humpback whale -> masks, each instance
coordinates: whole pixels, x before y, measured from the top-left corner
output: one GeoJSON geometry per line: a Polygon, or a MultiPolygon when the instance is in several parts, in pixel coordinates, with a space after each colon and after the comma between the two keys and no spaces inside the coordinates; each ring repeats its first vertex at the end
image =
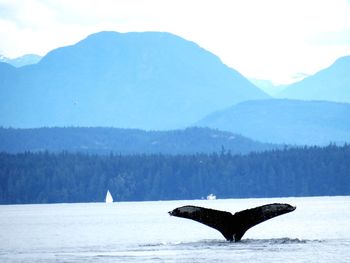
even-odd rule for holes
{"type": "Polygon", "coordinates": [[[229,241],[240,241],[247,230],[256,225],[274,217],[294,211],[297,208],[288,204],[273,203],[245,210],[232,214],[229,212],[194,206],[190,206],[190,205],[177,208],[169,212],[170,215],[194,220],[217,230],[229,241]]]}

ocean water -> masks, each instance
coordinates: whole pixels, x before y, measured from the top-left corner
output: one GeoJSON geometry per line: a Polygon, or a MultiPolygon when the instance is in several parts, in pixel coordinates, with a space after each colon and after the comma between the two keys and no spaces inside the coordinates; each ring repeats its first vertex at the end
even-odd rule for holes
{"type": "Polygon", "coordinates": [[[328,262],[350,262],[350,196],[344,197],[273,198],[267,199],[241,199],[135,202],[117,202],[112,204],[98,203],[21,205],[0,205],[0,262],[199,262],[328,262]],[[234,212],[273,202],[284,202],[298,207],[295,211],[267,221],[248,230],[240,243],[228,243],[219,232],[201,224],[190,220],[169,216],[167,212],[177,207],[185,205],[194,205],[234,212]]]}

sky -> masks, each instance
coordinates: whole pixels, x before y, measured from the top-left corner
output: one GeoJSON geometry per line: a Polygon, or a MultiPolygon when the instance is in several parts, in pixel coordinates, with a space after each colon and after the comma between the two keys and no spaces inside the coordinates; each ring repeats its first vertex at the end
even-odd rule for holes
{"type": "Polygon", "coordinates": [[[339,57],[350,55],[350,0],[0,0],[0,54],[10,58],[14,58],[26,54],[44,55],[55,48],[73,44],[93,33],[108,30],[120,32],[155,31],[170,32],[193,42],[220,57],[223,63],[237,70],[246,77],[270,80],[277,84],[288,84],[329,66],[339,57]]]}

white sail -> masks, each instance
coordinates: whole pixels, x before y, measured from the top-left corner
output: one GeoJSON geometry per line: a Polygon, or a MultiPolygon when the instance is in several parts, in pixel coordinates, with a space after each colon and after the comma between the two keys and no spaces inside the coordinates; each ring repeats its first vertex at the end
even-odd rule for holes
{"type": "Polygon", "coordinates": [[[207,200],[216,200],[216,196],[211,193],[211,194],[207,196],[207,200]]]}
{"type": "Polygon", "coordinates": [[[108,189],[105,200],[106,203],[113,203],[113,198],[110,192],[109,191],[108,189]]]}

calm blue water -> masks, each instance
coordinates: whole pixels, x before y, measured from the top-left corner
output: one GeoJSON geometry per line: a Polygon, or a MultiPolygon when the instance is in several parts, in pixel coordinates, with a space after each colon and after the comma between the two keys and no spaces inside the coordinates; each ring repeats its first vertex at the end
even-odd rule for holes
{"type": "Polygon", "coordinates": [[[110,204],[98,203],[35,205],[18,205],[0,206],[0,262],[243,262],[317,262],[350,262],[350,197],[314,197],[310,198],[237,199],[213,200],[138,202],[123,202],[110,204]],[[179,206],[190,204],[234,212],[272,202],[286,202],[298,207],[294,212],[267,221],[247,231],[240,243],[229,243],[215,230],[193,221],[169,216],[167,212],[179,206]]]}

